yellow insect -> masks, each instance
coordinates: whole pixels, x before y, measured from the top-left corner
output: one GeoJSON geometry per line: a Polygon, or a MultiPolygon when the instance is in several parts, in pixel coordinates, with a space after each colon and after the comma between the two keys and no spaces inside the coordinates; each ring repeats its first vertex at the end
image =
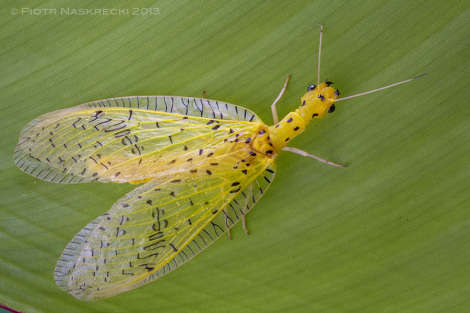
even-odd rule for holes
{"type": "MultiPolygon", "coordinates": [[[[108,182],[143,184],[121,198],[110,209],[83,228],[69,243],[60,257],[55,269],[54,278],[59,287],[79,299],[89,301],[110,297],[153,281],[178,267],[206,248],[242,218],[244,226],[244,217],[266,191],[274,177],[277,157],[282,150],[308,156],[332,165],[342,166],[287,146],[291,139],[303,132],[313,118],[321,118],[334,110],[339,92],[330,87],[329,81],[309,86],[299,108],[278,121],[275,105],[286,89],[289,78],[272,106],[274,126],[266,126],[255,113],[242,107],[218,101],[201,98],[166,96],[135,96],[100,100],[45,114],[29,123],[22,131],[14,155],[15,164],[25,172],[40,179],[57,183],[108,182]]],[[[413,80],[409,80],[342,99],[358,96],[413,80]]],[[[320,60],[319,56],[318,79],[320,75],[320,60]]],[[[320,52],[322,34],[320,30],[320,52]]]]}

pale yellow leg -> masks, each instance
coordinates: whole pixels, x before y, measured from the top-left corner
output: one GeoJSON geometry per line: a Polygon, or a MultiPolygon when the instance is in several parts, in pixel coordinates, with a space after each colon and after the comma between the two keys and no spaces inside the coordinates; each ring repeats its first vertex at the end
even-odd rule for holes
{"type": "Polygon", "coordinates": [[[310,157],[315,159],[326,164],[327,164],[340,167],[347,167],[347,165],[343,165],[334,163],[321,158],[314,155],[309,154],[306,152],[302,150],[292,147],[285,147],[281,150],[292,152],[306,157],[310,157]]]}
{"type": "Polygon", "coordinates": [[[276,108],[276,104],[280,99],[285,91],[289,80],[291,76],[290,73],[284,85],[284,86],[279,95],[275,100],[271,106],[273,116],[273,120],[274,124],[277,124],[279,121],[276,108]]]}
{"type": "Polygon", "coordinates": [[[245,215],[242,216],[242,221],[243,227],[247,236],[249,235],[249,232],[247,231],[245,219],[245,215]]]}

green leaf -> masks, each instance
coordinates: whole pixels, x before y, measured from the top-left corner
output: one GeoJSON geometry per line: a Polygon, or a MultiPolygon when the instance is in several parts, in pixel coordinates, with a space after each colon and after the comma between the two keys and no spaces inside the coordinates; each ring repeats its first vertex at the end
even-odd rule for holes
{"type": "Polygon", "coordinates": [[[0,248],[0,303],[23,312],[434,312],[462,312],[469,309],[470,176],[469,99],[469,10],[465,1],[280,1],[139,1],[135,2],[75,1],[3,1],[1,5],[0,90],[2,95],[0,135],[0,248]],[[206,89],[206,97],[244,106],[258,113],[266,123],[272,124],[270,105],[277,96],[288,74],[293,75],[284,97],[277,105],[281,117],[296,108],[308,85],[316,82],[316,65],[318,53],[319,23],[324,25],[321,73],[346,97],[429,72],[418,80],[359,98],[338,102],[334,113],[313,123],[291,145],[337,163],[347,163],[349,168],[336,168],[287,152],[280,155],[276,181],[246,219],[251,235],[246,237],[241,226],[234,227],[232,241],[222,239],[185,266],[151,284],[100,302],[82,302],[63,292],[54,284],[53,269],[64,247],[83,226],[107,210],[119,198],[134,187],[127,185],[92,183],[77,185],[60,185],[40,181],[17,170],[11,157],[21,128],[40,114],[108,97],[139,95],[168,95],[201,96],[201,90],[206,89]],[[159,14],[144,14],[157,7],[159,14]]]}

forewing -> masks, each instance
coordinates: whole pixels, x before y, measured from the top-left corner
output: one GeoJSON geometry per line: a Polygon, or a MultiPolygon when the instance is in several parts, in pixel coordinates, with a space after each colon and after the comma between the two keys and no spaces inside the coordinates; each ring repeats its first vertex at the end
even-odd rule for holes
{"type": "Polygon", "coordinates": [[[193,163],[202,162],[199,159],[204,157],[200,150],[209,151],[236,134],[252,133],[261,122],[255,114],[247,109],[230,104],[206,99],[163,96],[134,97],[118,98],[97,101],[43,115],[29,123],[22,131],[14,155],[15,164],[25,172],[43,180],[59,183],[74,183],[94,181],[108,182],[110,181],[139,183],[148,181],[158,175],[171,176],[186,170],[184,166],[177,166],[179,161],[191,159],[193,163]]]}
{"type": "Polygon", "coordinates": [[[111,209],[82,229],[68,245],[59,260],[55,272],[55,280],[60,287],[77,298],[88,301],[106,298],[143,285],[169,272],[190,259],[204,249],[218,238],[250,209],[266,190],[274,177],[275,164],[273,159],[257,156],[235,167],[230,166],[200,177],[180,179],[177,175],[172,181],[161,182],[157,178],[137,188],[115,203],[111,209]]]}

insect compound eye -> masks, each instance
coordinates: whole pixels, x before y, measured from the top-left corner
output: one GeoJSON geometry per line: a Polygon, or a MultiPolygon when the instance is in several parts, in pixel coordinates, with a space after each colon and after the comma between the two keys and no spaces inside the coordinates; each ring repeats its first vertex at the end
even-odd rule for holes
{"type": "Polygon", "coordinates": [[[335,105],[333,104],[329,107],[328,112],[329,113],[331,113],[335,111],[335,105]]]}
{"type": "Polygon", "coordinates": [[[316,88],[316,85],[312,84],[307,87],[307,91],[310,91],[316,88]]]}

